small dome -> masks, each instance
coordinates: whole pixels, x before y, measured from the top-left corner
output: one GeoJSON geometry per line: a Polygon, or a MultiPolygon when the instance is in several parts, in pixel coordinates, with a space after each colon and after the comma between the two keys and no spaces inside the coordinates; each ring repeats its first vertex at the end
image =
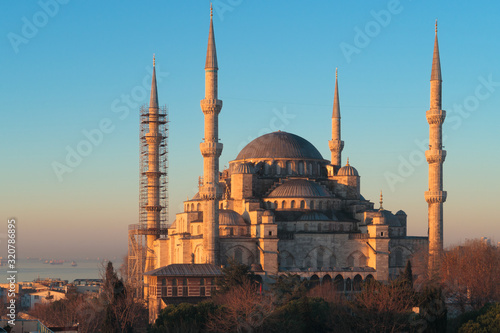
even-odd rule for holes
{"type": "Polygon", "coordinates": [[[300,197],[331,197],[327,190],[319,184],[315,182],[304,179],[291,179],[280,185],[271,192],[268,196],[268,198],[300,197]]]}
{"type": "Polygon", "coordinates": [[[274,216],[274,214],[271,210],[267,210],[263,212],[262,216],[274,216]]]}
{"type": "Polygon", "coordinates": [[[312,211],[314,212],[309,212],[301,216],[298,220],[301,221],[327,221],[331,220],[324,214],[319,212],[316,212],[312,211]]]}
{"type": "Polygon", "coordinates": [[[247,224],[244,220],[242,216],[236,212],[232,210],[219,210],[219,226],[246,226],[247,224]]]}
{"type": "Polygon", "coordinates": [[[347,159],[347,164],[338,171],[337,175],[340,176],[359,176],[359,175],[356,169],[349,164],[349,159],[347,159]]]}
{"type": "Polygon", "coordinates": [[[323,158],[319,152],[310,142],[299,136],[290,133],[278,131],[278,132],[269,133],[261,136],[253,140],[242,149],[235,160],[267,158],[288,158],[293,159],[297,158],[304,159],[315,159],[323,160],[323,158]]]}
{"type": "Polygon", "coordinates": [[[250,174],[254,173],[254,168],[252,164],[250,163],[241,163],[236,166],[233,171],[233,174],[250,174]]]}
{"type": "Polygon", "coordinates": [[[407,215],[403,210],[399,210],[396,214],[396,215],[407,216],[407,215]]]}

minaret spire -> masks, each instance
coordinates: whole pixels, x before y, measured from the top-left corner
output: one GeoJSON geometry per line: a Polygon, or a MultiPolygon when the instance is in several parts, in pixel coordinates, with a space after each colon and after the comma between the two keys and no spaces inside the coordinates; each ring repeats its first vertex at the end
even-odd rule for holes
{"type": "Polygon", "coordinates": [[[206,263],[220,265],[219,230],[219,201],[222,197],[222,191],[219,185],[219,160],[223,147],[218,138],[218,116],[222,107],[222,101],[218,99],[218,69],[213,22],[213,11],[211,6],[209,34],[205,67],[205,98],[200,102],[201,108],[204,114],[205,129],[204,134],[204,140],[200,145],[200,149],[204,163],[203,184],[200,188],[200,196],[204,202],[203,219],[203,246],[206,263]]]}
{"type": "Polygon", "coordinates": [[[446,151],[442,149],[442,125],[446,116],[446,111],[441,109],[442,93],[442,82],[440,60],[437,33],[437,21],[436,19],[435,32],[435,37],[431,75],[430,102],[430,108],[426,113],[426,117],[429,124],[429,149],[425,153],[427,161],[429,165],[429,187],[425,194],[425,198],[428,204],[429,242],[429,272],[431,276],[435,276],[439,274],[439,269],[443,248],[443,204],[446,200],[447,196],[447,192],[443,190],[443,165],[446,155],[446,151]]]}
{"type": "Polygon", "coordinates": [[[150,99],[149,108],[152,109],[150,108],[158,109],[158,104],[157,85],[156,79],[155,64],[155,56],[153,53],[153,66],[152,81],[150,99]]]}
{"type": "Polygon", "coordinates": [[[338,88],[338,70],[336,67],[335,76],[335,86],[333,106],[332,117],[332,138],[329,142],[329,146],[331,153],[331,164],[336,166],[336,170],[341,169],[341,153],[344,147],[344,143],[341,139],[341,125],[340,106],[338,88]]]}

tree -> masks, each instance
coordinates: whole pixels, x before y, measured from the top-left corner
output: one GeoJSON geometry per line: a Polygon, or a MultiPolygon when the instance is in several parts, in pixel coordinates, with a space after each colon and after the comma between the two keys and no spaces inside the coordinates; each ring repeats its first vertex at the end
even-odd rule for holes
{"type": "Polygon", "coordinates": [[[407,286],[412,289],[413,289],[413,275],[411,261],[409,260],[408,259],[405,269],[400,276],[401,280],[402,278],[403,283],[407,284],[407,286]]]}
{"type": "Polygon", "coordinates": [[[104,311],[103,331],[108,332],[132,332],[135,325],[145,324],[143,319],[148,317],[142,300],[134,299],[132,293],[118,276],[113,267],[112,262],[108,262],[104,274],[103,284],[100,299],[103,303],[104,311]]]}
{"type": "Polygon", "coordinates": [[[286,273],[278,276],[275,283],[271,285],[271,290],[274,296],[276,305],[282,305],[292,300],[299,299],[305,295],[307,291],[306,281],[301,279],[301,277],[297,274],[286,273]]]}
{"type": "Polygon", "coordinates": [[[220,306],[215,305],[212,301],[205,301],[195,305],[186,303],[182,303],[178,305],[170,305],[163,309],[161,311],[155,322],[151,327],[149,331],[150,333],[171,332],[181,332],[185,333],[192,332],[206,332],[206,324],[210,317],[220,311],[220,306]]]}
{"type": "Polygon", "coordinates": [[[469,304],[473,309],[478,309],[482,307],[487,303],[500,301],[500,289],[498,281],[500,274],[500,248],[492,246],[478,239],[468,241],[462,246],[457,246],[445,252],[443,258],[441,266],[441,274],[445,295],[448,299],[459,305],[464,313],[469,304]]]}
{"type": "Polygon", "coordinates": [[[229,257],[228,264],[222,268],[222,277],[217,279],[216,283],[218,288],[217,293],[223,293],[228,292],[231,288],[242,285],[248,281],[255,281],[255,276],[249,269],[248,265],[241,264],[229,257]]]}
{"type": "Polygon", "coordinates": [[[234,286],[224,293],[217,294],[213,299],[215,304],[220,306],[220,311],[218,311],[210,317],[207,327],[210,331],[223,332],[257,332],[262,331],[265,320],[272,314],[274,307],[271,296],[265,295],[261,295],[258,289],[258,285],[245,277],[240,285],[234,286]]]}
{"type": "Polygon", "coordinates": [[[500,303],[496,303],[494,304],[489,304],[485,306],[478,312],[478,316],[474,319],[469,320],[469,321],[461,326],[458,333],[481,333],[496,332],[500,332],[500,303]]]}
{"type": "Polygon", "coordinates": [[[408,288],[408,284],[402,279],[397,279],[387,284],[376,281],[366,281],[361,292],[354,295],[354,299],[351,305],[353,315],[356,319],[354,323],[356,331],[391,332],[397,332],[408,329],[409,319],[414,302],[414,292],[412,288],[408,288]]]}

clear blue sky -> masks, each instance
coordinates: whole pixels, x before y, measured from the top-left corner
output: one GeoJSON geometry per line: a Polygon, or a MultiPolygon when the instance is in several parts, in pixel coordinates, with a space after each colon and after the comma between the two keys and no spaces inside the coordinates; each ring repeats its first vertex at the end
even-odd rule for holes
{"type": "MultiPolygon", "coordinates": [[[[500,22],[498,18],[500,6],[497,2],[375,1],[318,1],[313,4],[301,1],[221,0],[214,3],[214,22],[219,64],[219,96],[225,104],[220,115],[220,136],[224,146],[220,166],[235,158],[239,150],[253,138],[277,128],[300,135],[313,143],[327,159],[335,68],[339,68],[344,164],[347,156],[360,174],[362,194],[376,203],[381,189],[384,193],[384,209],[407,211],[410,235],[427,235],[427,205],[423,198],[427,185],[427,164],[422,156],[429,129],[424,115],[429,106],[429,86],[435,19],[439,18],[439,36],[443,81],[443,108],[449,112],[444,126],[446,156],[444,186],[449,195],[445,207],[445,245],[484,235],[500,242],[498,187],[500,100],[500,22]]],[[[159,102],[168,106],[170,114],[170,198],[171,222],[186,197],[195,195],[203,164],[198,145],[203,136],[203,115],[198,104],[204,93],[204,68],[209,22],[209,1],[151,1],[143,2],[43,0],[39,1],[4,1],[0,3],[1,123],[0,210],[2,218],[17,217],[20,256],[70,257],[121,256],[126,253],[127,225],[137,221],[139,164],[138,135],[139,106],[148,102],[152,56],[156,53],[159,102]],[[79,147],[89,152],[59,179],[53,169],[54,161],[66,165],[67,150],[79,147]],[[101,127],[107,132],[87,147],[85,132],[101,127]]]]}

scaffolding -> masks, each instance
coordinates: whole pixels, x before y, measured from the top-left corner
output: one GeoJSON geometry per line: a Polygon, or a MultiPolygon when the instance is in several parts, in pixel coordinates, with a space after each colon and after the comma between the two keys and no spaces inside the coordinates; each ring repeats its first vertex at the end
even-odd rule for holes
{"type": "Polygon", "coordinates": [[[147,223],[147,214],[146,207],[148,204],[148,181],[147,174],[149,167],[149,160],[148,145],[146,141],[146,135],[149,131],[150,118],[149,117],[149,109],[143,106],[140,111],[140,167],[139,190],[139,223],[129,225],[128,232],[128,279],[136,291],[136,297],[143,298],[143,277],[146,261],[146,253],[154,249],[148,249],[146,240],[148,235],[155,235],[155,237],[163,239],[167,238],[167,233],[169,211],[168,200],[168,112],[166,107],[159,108],[157,120],[159,133],[162,137],[159,147],[159,162],[160,180],[159,191],[160,205],[162,208],[160,212],[160,225],[156,228],[148,228],[147,223]]]}

